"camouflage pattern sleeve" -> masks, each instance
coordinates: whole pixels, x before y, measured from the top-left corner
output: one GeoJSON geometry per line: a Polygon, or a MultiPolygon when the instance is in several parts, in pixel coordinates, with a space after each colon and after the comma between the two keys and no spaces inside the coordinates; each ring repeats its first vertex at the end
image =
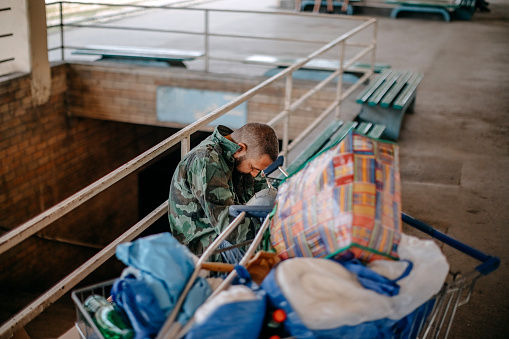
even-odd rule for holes
{"type": "MultiPolygon", "coordinates": [[[[193,175],[192,182],[192,189],[195,195],[199,200],[205,212],[206,218],[200,221],[209,223],[217,236],[225,230],[234,218],[229,215],[229,206],[235,204],[229,181],[229,175],[225,173],[215,160],[214,157],[200,159],[203,163],[197,162],[193,167],[202,169],[201,175],[193,175]]],[[[238,244],[254,237],[254,230],[259,228],[260,224],[257,219],[246,218],[231,234],[227,239],[231,244],[238,244]]],[[[213,239],[201,239],[202,245],[205,248],[209,246],[213,239]]]]}
{"type": "Polygon", "coordinates": [[[232,192],[230,190],[227,173],[223,171],[215,160],[213,156],[209,158],[200,158],[195,160],[188,173],[188,178],[191,185],[191,190],[193,194],[198,200],[204,211],[203,219],[198,221],[211,225],[216,234],[221,233],[224,228],[229,224],[229,218],[228,207],[234,204],[232,192]]]}

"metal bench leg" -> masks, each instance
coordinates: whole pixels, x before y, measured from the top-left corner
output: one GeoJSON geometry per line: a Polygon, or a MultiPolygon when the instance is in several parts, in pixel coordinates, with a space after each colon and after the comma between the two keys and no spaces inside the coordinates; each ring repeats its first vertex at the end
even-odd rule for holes
{"type": "Polygon", "coordinates": [[[401,12],[418,12],[437,13],[442,14],[446,22],[450,22],[450,15],[448,11],[442,8],[435,7],[421,6],[408,6],[402,5],[395,8],[391,11],[390,17],[394,19],[396,19],[398,14],[401,12]]]}
{"type": "Polygon", "coordinates": [[[390,108],[384,108],[377,106],[373,106],[363,105],[362,109],[358,115],[357,119],[362,122],[369,122],[375,124],[379,124],[387,126],[382,135],[382,139],[389,139],[394,141],[398,140],[403,118],[405,111],[401,110],[397,110],[390,108]]]}
{"type": "Polygon", "coordinates": [[[411,102],[406,111],[406,113],[412,113],[414,112],[416,97],[416,95],[414,95],[413,100],[412,98],[411,102]]]}
{"type": "Polygon", "coordinates": [[[386,127],[382,135],[382,138],[391,139],[389,140],[397,141],[399,137],[400,131],[405,113],[413,113],[416,99],[417,91],[415,90],[409,98],[406,104],[400,109],[396,109],[392,107],[382,107],[379,105],[371,106],[368,104],[363,104],[360,112],[357,117],[359,121],[369,122],[375,124],[385,125],[386,127]]]}
{"type": "Polygon", "coordinates": [[[175,60],[170,60],[172,61],[167,61],[167,62],[170,66],[179,67],[187,68],[185,64],[181,61],[175,60]]]}

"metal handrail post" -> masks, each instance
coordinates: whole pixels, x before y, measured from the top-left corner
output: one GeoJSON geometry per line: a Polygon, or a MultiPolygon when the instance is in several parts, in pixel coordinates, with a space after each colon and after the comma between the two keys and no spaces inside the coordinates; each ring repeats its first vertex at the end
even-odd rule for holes
{"type": "Polygon", "coordinates": [[[181,141],[181,159],[183,159],[188,152],[189,154],[190,148],[190,133],[188,136],[184,137],[181,141]]]}
{"type": "Polygon", "coordinates": [[[377,41],[378,21],[375,21],[373,24],[373,34],[372,43],[374,47],[372,51],[371,69],[372,73],[371,80],[374,78],[375,72],[376,53],[377,41]]]}
{"type": "Polygon", "coordinates": [[[205,25],[204,29],[205,29],[204,35],[205,41],[204,40],[205,46],[204,54],[205,68],[205,72],[209,72],[209,38],[210,40],[209,33],[209,11],[207,8],[205,11],[205,21],[204,25],[205,25]]]}
{"type": "Polygon", "coordinates": [[[339,69],[338,67],[338,78],[337,85],[336,100],[338,103],[335,114],[337,119],[339,120],[341,111],[342,97],[342,92],[344,68],[345,51],[346,45],[346,39],[340,43],[339,69]]]}
{"type": "Polygon", "coordinates": [[[60,40],[61,46],[60,44],[61,52],[61,60],[64,61],[65,59],[64,47],[64,43],[63,30],[64,32],[63,25],[63,3],[61,2],[59,3],[60,15],[60,40]]]}
{"type": "Polygon", "coordinates": [[[286,78],[285,89],[285,95],[284,110],[286,113],[283,124],[283,137],[282,154],[286,157],[288,151],[289,135],[289,126],[290,112],[291,100],[293,85],[293,72],[289,72],[286,78]]]}

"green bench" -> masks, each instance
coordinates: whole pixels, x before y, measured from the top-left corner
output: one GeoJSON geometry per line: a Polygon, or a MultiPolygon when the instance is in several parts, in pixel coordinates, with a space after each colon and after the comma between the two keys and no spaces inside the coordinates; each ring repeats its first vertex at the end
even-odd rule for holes
{"type": "Polygon", "coordinates": [[[150,48],[136,47],[120,46],[98,45],[97,44],[74,50],[72,54],[101,56],[101,60],[124,61],[139,61],[143,63],[156,62],[165,62],[171,66],[186,67],[183,62],[193,60],[203,56],[204,52],[157,48],[150,48]]]}
{"type": "Polygon", "coordinates": [[[417,91],[417,87],[423,78],[423,74],[409,71],[393,70],[386,70],[371,82],[357,98],[357,103],[362,104],[362,108],[356,120],[363,122],[363,121],[386,126],[382,136],[387,139],[394,140],[398,140],[403,117],[406,112],[413,112],[417,91]]]}
{"type": "Polygon", "coordinates": [[[448,23],[451,19],[451,15],[460,20],[470,20],[475,11],[475,0],[462,0],[458,1],[454,0],[386,0],[385,3],[399,5],[391,11],[391,18],[396,19],[399,13],[406,12],[433,13],[437,13],[443,16],[444,20],[448,23]]]}

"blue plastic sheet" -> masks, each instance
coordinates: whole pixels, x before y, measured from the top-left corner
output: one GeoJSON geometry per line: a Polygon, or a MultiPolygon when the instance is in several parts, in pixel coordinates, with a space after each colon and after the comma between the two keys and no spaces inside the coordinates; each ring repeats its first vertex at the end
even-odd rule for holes
{"type": "Polygon", "coordinates": [[[181,311],[178,316],[177,321],[182,324],[185,325],[188,321],[194,314],[197,308],[202,305],[207,298],[212,294],[212,290],[205,278],[199,277],[195,282],[192,287],[189,291],[184,301],[181,311]]]}
{"type": "Polygon", "coordinates": [[[133,267],[128,267],[122,272],[121,279],[129,275],[140,281],[144,282],[150,287],[159,303],[159,305],[163,312],[168,316],[173,308],[173,303],[168,294],[164,282],[154,277],[149,273],[139,270],[133,267]]]}
{"type": "Polygon", "coordinates": [[[200,339],[204,338],[213,339],[238,338],[253,339],[257,339],[261,330],[263,321],[265,314],[265,298],[254,300],[229,303],[218,307],[208,320],[201,324],[194,326],[188,333],[185,338],[188,339],[200,339]]]}
{"type": "Polygon", "coordinates": [[[253,300],[234,302],[225,304],[220,306],[202,323],[194,325],[186,335],[185,339],[200,339],[204,338],[211,339],[239,338],[248,339],[256,339],[258,338],[262,328],[266,310],[266,293],[256,285],[251,283],[251,279],[246,269],[240,266],[235,266],[240,279],[235,282],[251,288],[255,292],[257,299],[253,300]]]}
{"type": "Polygon", "coordinates": [[[166,232],[141,238],[133,242],[121,244],[117,246],[116,253],[117,258],[127,265],[148,273],[154,278],[162,282],[170,299],[172,309],[178,299],[194,269],[194,261],[191,253],[185,246],[181,244],[169,233],[166,232]]]}
{"type": "MultiPolygon", "coordinates": [[[[194,258],[188,248],[181,244],[169,233],[161,233],[156,235],[141,238],[133,242],[118,245],[116,251],[117,258],[129,266],[128,270],[137,271],[130,275],[117,279],[112,290],[113,298],[119,301],[118,305],[125,310],[135,330],[138,339],[152,337],[156,335],[175,306],[189,279],[194,271],[194,258]]],[[[187,295],[177,319],[183,325],[191,318],[195,311],[212,293],[211,287],[205,279],[198,278],[187,295]]]]}

